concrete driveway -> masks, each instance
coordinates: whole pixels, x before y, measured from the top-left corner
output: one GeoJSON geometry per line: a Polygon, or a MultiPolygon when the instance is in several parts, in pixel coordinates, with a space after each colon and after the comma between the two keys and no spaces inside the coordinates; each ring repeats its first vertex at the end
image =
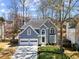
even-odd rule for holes
{"type": "Polygon", "coordinates": [[[38,46],[19,46],[16,51],[12,57],[12,59],[37,59],[37,56],[38,46]]]}

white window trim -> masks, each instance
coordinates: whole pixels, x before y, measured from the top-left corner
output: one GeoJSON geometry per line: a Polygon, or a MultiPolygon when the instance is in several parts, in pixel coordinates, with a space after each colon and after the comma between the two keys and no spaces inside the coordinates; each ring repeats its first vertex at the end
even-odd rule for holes
{"type": "Polygon", "coordinates": [[[50,29],[50,35],[51,33],[52,27],[54,31],[54,28],[52,26],[50,29]]]}
{"type": "Polygon", "coordinates": [[[46,35],[46,30],[44,29],[42,29],[41,31],[41,35],[44,36],[46,35]],[[45,34],[42,35],[42,31],[44,30],[45,32],[45,34]]]}
{"type": "Polygon", "coordinates": [[[46,29],[41,29],[41,42],[42,44],[46,44],[46,29]],[[45,34],[43,36],[42,34],[42,30],[45,30],[45,34]],[[42,42],[42,37],[45,37],[45,42],[42,42]]]}
{"type": "Polygon", "coordinates": [[[27,35],[31,35],[31,29],[27,29],[27,35]]]}

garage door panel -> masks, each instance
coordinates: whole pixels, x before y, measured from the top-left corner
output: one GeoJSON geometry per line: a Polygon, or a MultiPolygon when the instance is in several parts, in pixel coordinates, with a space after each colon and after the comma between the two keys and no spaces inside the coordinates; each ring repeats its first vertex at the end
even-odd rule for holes
{"type": "Polygon", "coordinates": [[[21,38],[20,43],[20,45],[32,46],[37,46],[38,44],[38,40],[36,39],[24,39],[22,40],[21,38]]]}
{"type": "Polygon", "coordinates": [[[24,42],[22,41],[21,40],[20,45],[28,45],[28,42],[24,42]]]}

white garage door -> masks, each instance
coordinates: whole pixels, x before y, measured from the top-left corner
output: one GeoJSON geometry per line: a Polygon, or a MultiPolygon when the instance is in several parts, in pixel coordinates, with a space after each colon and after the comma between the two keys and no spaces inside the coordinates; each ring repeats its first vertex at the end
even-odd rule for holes
{"type": "Polygon", "coordinates": [[[20,45],[29,46],[37,46],[38,44],[38,39],[20,39],[19,43],[20,45]]]}

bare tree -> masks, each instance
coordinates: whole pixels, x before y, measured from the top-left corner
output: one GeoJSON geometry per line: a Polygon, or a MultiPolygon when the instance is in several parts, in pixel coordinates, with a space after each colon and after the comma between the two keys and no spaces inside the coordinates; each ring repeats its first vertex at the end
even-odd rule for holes
{"type": "MultiPolygon", "coordinates": [[[[40,0],[41,2],[40,6],[39,4],[39,9],[41,12],[44,18],[46,16],[47,10],[48,12],[50,8],[51,9],[52,15],[53,17],[56,13],[56,17],[58,17],[55,19],[59,19],[60,25],[60,46],[62,47],[63,33],[63,23],[66,19],[71,17],[71,13],[73,9],[74,8],[75,8],[77,3],[79,0],[74,0],[76,1],[70,0],[40,0]],[[73,4],[73,2],[74,2],[74,3],[73,4]],[[65,4],[66,3],[68,4],[65,4]]],[[[48,16],[48,15],[47,14],[47,16],[48,16]]]]}
{"type": "Polygon", "coordinates": [[[47,2],[48,4],[47,0],[41,0],[40,3],[40,5],[38,9],[40,10],[38,11],[41,11],[43,18],[44,19],[46,15],[47,7],[48,6],[47,2]]]}
{"type": "Polygon", "coordinates": [[[25,12],[24,14],[25,8],[25,4],[26,0],[20,0],[20,2],[22,6],[23,12],[22,17],[23,15],[23,25],[25,20],[24,19],[25,12]]]}
{"type": "Polygon", "coordinates": [[[55,8],[56,11],[58,11],[57,15],[58,14],[59,14],[60,26],[60,46],[62,47],[63,34],[62,30],[63,32],[63,23],[68,17],[68,15],[70,19],[71,10],[75,7],[75,6],[78,1],[79,0],[76,0],[74,4],[72,4],[73,0],[68,0],[68,2],[66,2],[66,3],[70,3],[69,4],[68,6],[64,5],[65,4],[65,1],[67,0],[60,0],[56,1],[59,3],[57,4],[56,4],[52,7],[55,8]]]}
{"type": "Polygon", "coordinates": [[[9,6],[10,11],[9,16],[10,17],[9,20],[10,18],[13,22],[13,28],[12,32],[13,30],[12,35],[13,40],[14,38],[18,32],[18,30],[19,28],[17,23],[18,19],[18,10],[19,6],[18,5],[18,1],[16,0],[11,0],[11,6],[9,6]]]}

